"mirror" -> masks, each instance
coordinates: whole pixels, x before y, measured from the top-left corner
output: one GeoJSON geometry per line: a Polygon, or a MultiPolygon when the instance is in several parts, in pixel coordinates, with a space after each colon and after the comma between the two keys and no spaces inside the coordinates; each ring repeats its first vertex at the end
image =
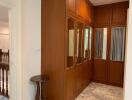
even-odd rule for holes
{"type": "Polygon", "coordinates": [[[94,57],[95,55],[95,59],[106,59],[107,43],[107,28],[96,28],[95,31],[95,54],[94,57]]]}
{"type": "Polygon", "coordinates": [[[124,55],[125,51],[124,52],[125,48],[125,27],[114,27],[112,28],[111,37],[111,49],[110,60],[115,61],[124,61],[124,57],[125,53],[124,55]]]}
{"type": "Polygon", "coordinates": [[[75,33],[74,22],[75,24],[74,20],[69,18],[68,21],[68,49],[67,62],[67,66],[69,67],[73,66],[74,58],[74,43],[75,33]]]}
{"type": "Polygon", "coordinates": [[[89,50],[87,49],[89,49],[88,45],[89,47],[89,28],[87,26],[84,30],[84,59],[87,59],[89,55],[89,50]]]}
{"type": "Polygon", "coordinates": [[[83,25],[84,27],[83,23],[78,23],[77,25],[76,38],[76,61],[77,63],[81,63],[83,60],[83,48],[84,50],[82,41],[83,39],[83,25]]]}
{"type": "Polygon", "coordinates": [[[93,58],[92,57],[92,27],[90,27],[90,30],[89,34],[90,32],[89,37],[89,59],[93,58]]]}

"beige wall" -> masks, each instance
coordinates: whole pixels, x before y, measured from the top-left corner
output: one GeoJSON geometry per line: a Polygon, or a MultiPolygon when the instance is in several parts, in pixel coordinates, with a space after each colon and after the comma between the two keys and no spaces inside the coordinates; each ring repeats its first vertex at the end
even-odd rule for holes
{"type": "Polygon", "coordinates": [[[35,92],[35,88],[33,83],[29,81],[32,76],[40,74],[41,70],[41,51],[41,0],[22,0],[22,98],[23,96],[22,100],[34,100],[35,92]]]}
{"type": "Polygon", "coordinates": [[[2,49],[4,51],[8,51],[9,49],[9,34],[0,33],[0,49],[2,49]]]}
{"type": "Polygon", "coordinates": [[[126,57],[126,61],[125,76],[125,93],[124,100],[131,100],[132,98],[132,0],[130,0],[130,7],[128,13],[128,28],[127,37],[127,41],[126,45],[127,43],[126,57]]]}

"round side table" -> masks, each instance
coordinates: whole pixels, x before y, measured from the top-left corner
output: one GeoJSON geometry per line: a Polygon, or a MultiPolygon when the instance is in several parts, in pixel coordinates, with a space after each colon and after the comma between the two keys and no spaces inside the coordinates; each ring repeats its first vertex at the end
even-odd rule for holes
{"type": "Polygon", "coordinates": [[[36,100],[45,100],[45,95],[44,97],[41,93],[41,85],[45,85],[43,84],[47,85],[46,84],[49,79],[50,78],[46,75],[39,75],[32,77],[31,80],[33,82],[36,84],[37,88],[35,99],[36,100]]]}

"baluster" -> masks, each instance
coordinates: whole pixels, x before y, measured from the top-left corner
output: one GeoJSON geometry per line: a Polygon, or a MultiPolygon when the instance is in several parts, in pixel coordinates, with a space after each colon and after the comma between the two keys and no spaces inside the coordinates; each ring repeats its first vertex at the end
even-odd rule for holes
{"type": "Polygon", "coordinates": [[[10,66],[7,66],[6,71],[6,95],[8,98],[8,67],[10,66]]]}
{"type": "Polygon", "coordinates": [[[6,93],[5,92],[4,87],[4,65],[2,63],[2,68],[3,66],[2,71],[2,94],[6,93]]]}
{"type": "Polygon", "coordinates": [[[1,86],[2,82],[1,84],[2,80],[1,75],[1,63],[0,66],[0,93],[2,93],[1,88],[2,90],[1,86]]]}

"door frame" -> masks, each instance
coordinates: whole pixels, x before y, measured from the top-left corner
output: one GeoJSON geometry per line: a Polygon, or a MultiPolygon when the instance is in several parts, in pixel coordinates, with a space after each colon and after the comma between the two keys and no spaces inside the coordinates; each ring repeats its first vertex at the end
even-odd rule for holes
{"type": "Polygon", "coordinates": [[[21,92],[22,86],[22,76],[21,72],[22,74],[21,59],[21,19],[20,21],[21,17],[21,3],[20,1],[22,0],[16,0],[16,3],[15,0],[0,0],[0,6],[2,6],[8,9],[9,25],[10,32],[9,36],[10,42],[10,48],[9,46],[10,52],[9,56],[10,58],[9,57],[10,61],[9,65],[10,63],[9,79],[9,92],[10,100],[22,100],[22,90],[21,92]]]}

